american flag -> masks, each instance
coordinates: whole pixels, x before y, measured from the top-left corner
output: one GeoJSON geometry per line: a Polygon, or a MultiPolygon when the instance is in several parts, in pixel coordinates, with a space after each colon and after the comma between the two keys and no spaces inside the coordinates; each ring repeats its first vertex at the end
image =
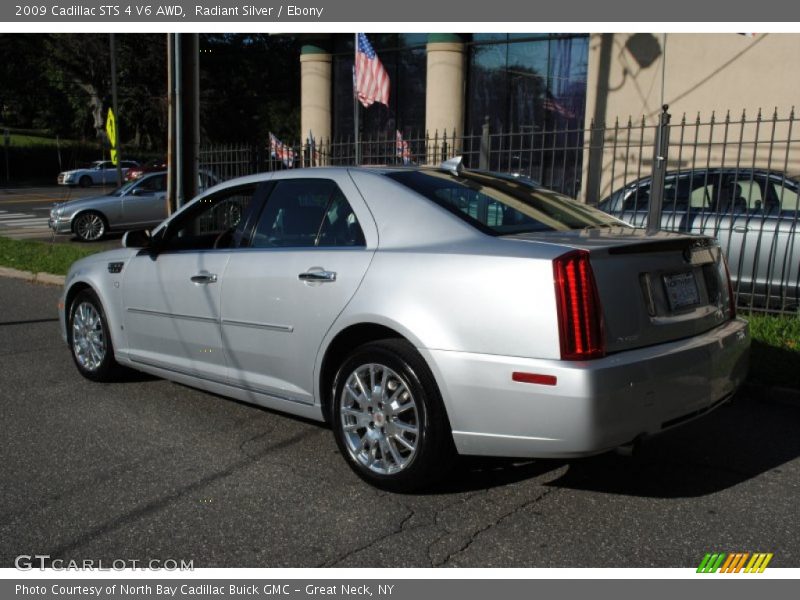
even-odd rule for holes
{"type": "Polygon", "coordinates": [[[407,141],[404,140],[402,135],[400,131],[396,129],[396,156],[402,159],[403,164],[409,164],[411,161],[411,154],[410,147],[407,141]]]}
{"type": "Polygon", "coordinates": [[[355,91],[358,99],[364,107],[368,107],[376,102],[389,106],[389,93],[390,79],[386,71],[365,34],[357,33],[358,42],[355,60],[355,91]]]}
{"type": "Polygon", "coordinates": [[[288,146],[283,143],[271,132],[269,134],[269,147],[272,158],[281,160],[287,168],[293,168],[295,159],[295,152],[288,146]]]}

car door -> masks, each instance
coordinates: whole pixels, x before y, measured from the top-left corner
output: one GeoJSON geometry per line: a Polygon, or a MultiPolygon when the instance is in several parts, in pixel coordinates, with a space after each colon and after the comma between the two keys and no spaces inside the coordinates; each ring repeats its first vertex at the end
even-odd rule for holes
{"type": "Polygon", "coordinates": [[[232,252],[228,242],[249,206],[257,188],[255,184],[222,189],[216,193],[199,199],[173,218],[157,235],[155,242],[156,251],[143,250],[126,265],[123,275],[123,319],[128,357],[133,361],[221,382],[226,381],[227,369],[220,337],[220,324],[221,279],[232,252]]]}
{"type": "Polygon", "coordinates": [[[225,274],[222,292],[222,339],[233,385],[283,399],[306,403],[313,403],[315,359],[324,336],[360,285],[377,245],[377,230],[365,203],[346,172],[316,177],[288,175],[273,182],[274,188],[259,216],[247,246],[232,255],[225,274]]]}
{"type": "Polygon", "coordinates": [[[124,226],[131,227],[148,225],[163,221],[167,217],[166,202],[167,177],[166,172],[143,176],[122,198],[122,218],[124,226]]]}

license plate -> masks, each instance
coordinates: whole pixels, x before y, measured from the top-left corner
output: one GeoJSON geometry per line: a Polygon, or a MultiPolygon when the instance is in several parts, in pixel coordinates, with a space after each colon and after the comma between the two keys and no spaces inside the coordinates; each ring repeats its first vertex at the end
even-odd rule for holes
{"type": "Polygon", "coordinates": [[[672,310],[676,310],[694,305],[699,304],[700,300],[699,292],[693,272],[686,272],[672,275],[666,275],[663,277],[669,303],[672,310]]]}

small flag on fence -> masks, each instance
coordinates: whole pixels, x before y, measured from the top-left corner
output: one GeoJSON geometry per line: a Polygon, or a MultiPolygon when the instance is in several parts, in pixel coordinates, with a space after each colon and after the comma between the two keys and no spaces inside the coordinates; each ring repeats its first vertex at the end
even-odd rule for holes
{"type": "Polygon", "coordinates": [[[271,157],[282,161],[287,168],[293,168],[295,159],[295,152],[288,146],[279,140],[271,131],[269,134],[269,148],[271,157]]]}
{"type": "Polygon", "coordinates": [[[390,78],[369,41],[364,33],[357,33],[358,42],[355,59],[355,88],[358,99],[363,106],[368,107],[376,102],[389,106],[389,99],[390,78]]]}
{"type": "Polygon", "coordinates": [[[403,164],[409,164],[411,161],[411,154],[410,147],[407,141],[404,140],[402,135],[400,131],[396,130],[396,157],[402,159],[403,164]]]}

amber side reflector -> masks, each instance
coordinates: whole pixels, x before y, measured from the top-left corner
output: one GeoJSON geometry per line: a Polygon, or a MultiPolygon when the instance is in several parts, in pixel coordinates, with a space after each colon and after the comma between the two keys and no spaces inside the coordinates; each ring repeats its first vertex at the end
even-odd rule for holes
{"type": "Polygon", "coordinates": [[[557,384],[557,380],[556,376],[521,372],[512,372],[512,380],[517,382],[544,385],[554,386],[557,384]]]}

